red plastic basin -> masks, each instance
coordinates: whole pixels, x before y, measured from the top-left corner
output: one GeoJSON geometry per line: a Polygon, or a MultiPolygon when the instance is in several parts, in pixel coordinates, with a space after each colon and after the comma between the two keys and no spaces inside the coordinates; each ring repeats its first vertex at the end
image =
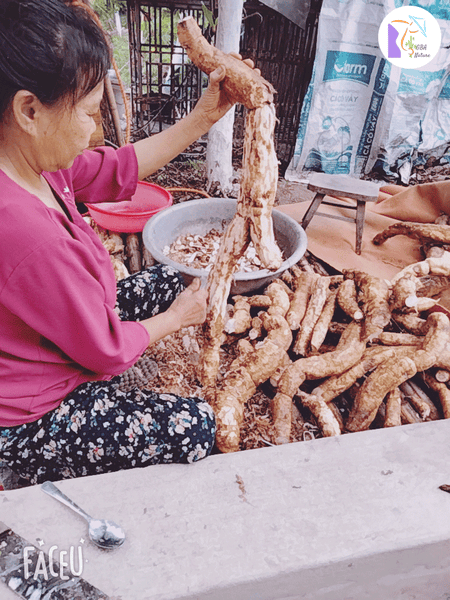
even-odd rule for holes
{"type": "Polygon", "coordinates": [[[97,204],[86,204],[90,215],[98,225],[106,229],[117,232],[133,233],[142,231],[147,221],[157,213],[173,204],[173,197],[167,190],[155,184],[147,182],[139,181],[137,185],[137,190],[130,201],[112,202],[105,202],[97,204]]]}

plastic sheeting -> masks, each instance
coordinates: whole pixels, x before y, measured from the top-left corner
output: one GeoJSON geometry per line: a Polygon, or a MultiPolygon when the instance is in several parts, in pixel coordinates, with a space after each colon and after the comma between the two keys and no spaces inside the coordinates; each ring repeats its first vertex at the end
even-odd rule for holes
{"type": "Polygon", "coordinates": [[[306,20],[309,12],[310,6],[309,0],[259,0],[264,4],[275,10],[298,25],[301,29],[305,29],[306,20]]]}
{"type": "MultiPolygon", "coordinates": [[[[404,183],[408,182],[414,161],[425,161],[428,156],[449,158],[450,134],[450,53],[447,47],[450,41],[450,10],[443,0],[433,0],[423,7],[437,17],[442,33],[441,50],[429,64],[419,69],[402,69],[391,64],[384,57],[378,45],[378,27],[388,13],[402,4],[395,0],[324,0],[319,22],[317,49],[312,78],[303,103],[297,142],[293,158],[286,172],[286,179],[303,180],[305,171],[348,174],[358,178],[375,168],[388,176],[399,176],[404,183]]],[[[419,6],[415,0],[409,4],[419,6]]]]}

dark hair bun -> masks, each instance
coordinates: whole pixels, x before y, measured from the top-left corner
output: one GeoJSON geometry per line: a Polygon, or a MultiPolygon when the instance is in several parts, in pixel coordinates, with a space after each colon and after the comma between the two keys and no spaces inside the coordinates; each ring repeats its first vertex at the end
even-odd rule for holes
{"type": "Polygon", "coordinates": [[[75,102],[93,90],[104,78],[110,65],[110,49],[104,34],[91,15],[79,2],[66,3],[61,0],[1,0],[0,5],[0,121],[17,91],[24,89],[34,93],[43,104],[52,105],[64,98],[68,98],[75,102]]]}

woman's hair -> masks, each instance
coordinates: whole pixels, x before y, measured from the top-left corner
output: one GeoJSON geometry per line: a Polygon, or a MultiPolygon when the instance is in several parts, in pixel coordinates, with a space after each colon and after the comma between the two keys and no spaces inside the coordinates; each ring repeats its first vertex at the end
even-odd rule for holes
{"type": "Polygon", "coordinates": [[[0,122],[3,118],[6,110],[16,93],[23,89],[32,92],[44,105],[51,106],[66,98],[74,104],[95,88],[104,78],[110,65],[111,56],[109,46],[103,32],[86,9],[82,6],[61,0],[0,0],[0,122]]]}

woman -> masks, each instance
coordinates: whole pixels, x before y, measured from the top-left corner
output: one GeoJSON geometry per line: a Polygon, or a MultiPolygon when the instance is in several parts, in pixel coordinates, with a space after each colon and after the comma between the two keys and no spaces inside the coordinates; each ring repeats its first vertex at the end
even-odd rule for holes
{"type": "Polygon", "coordinates": [[[130,199],[138,182],[171,160],[208,130],[232,106],[218,84],[226,74],[223,66],[212,73],[207,91],[190,114],[168,130],[115,151],[109,147],[86,152],[103,92],[103,81],[110,63],[109,48],[101,31],[85,8],[58,0],[2,0],[0,12],[0,458],[31,483],[93,474],[163,462],[192,462],[211,453],[215,430],[214,415],[205,401],[136,389],[126,393],[119,389],[120,374],[136,362],[149,345],[183,327],[204,322],[207,297],[198,280],[185,290],[179,273],[159,265],[116,283],[107,252],[77,211],[75,202],[95,202],[130,199]]]}

